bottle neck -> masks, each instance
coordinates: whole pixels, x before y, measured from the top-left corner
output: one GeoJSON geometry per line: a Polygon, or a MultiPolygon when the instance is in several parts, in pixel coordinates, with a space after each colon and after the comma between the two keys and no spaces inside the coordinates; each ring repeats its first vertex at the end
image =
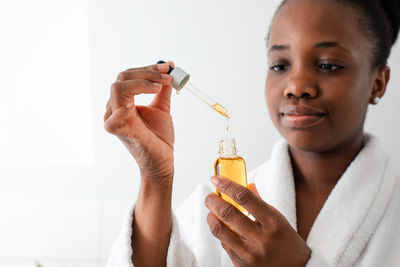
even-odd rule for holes
{"type": "Polygon", "coordinates": [[[219,157],[224,158],[233,158],[238,157],[235,139],[233,138],[226,138],[220,141],[219,142],[219,157]]]}

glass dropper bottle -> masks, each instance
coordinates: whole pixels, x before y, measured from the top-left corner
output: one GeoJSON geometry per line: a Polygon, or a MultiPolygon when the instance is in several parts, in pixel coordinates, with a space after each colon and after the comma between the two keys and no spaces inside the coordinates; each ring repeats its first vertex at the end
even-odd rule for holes
{"type": "MultiPolygon", "coordinates": [[[[219,158],[215,161],[214,166],[214,175],[221,175],[247,188],[247,182],[246,165],[244,159],[238,155],[238,151],[236,146],[236,142],[234,138],[225,138],[219,142],[219,158]]],[[[231,198],[225,194],[217,191],[216,192],[217,195],[234,206],[246,215],[249,215],[248,211],[238,204],[231,198]]]]}
{"type": "MultiPolygon", "coordinates": [[[[199,89],[189,82],[190,75],[183,70],[179,67],[175,67],[169,66],[168,74],[170,74],[172,78],[172,82],[171,84],[173,88],[175,88],[178,94],[183,88],[190,92],[208,106],[220,114],[228,119],[230,119],[231,114],[227,110],[227,109],[207,95],[199,89]]],[[[167,63],[161,60],[156,63],[158,64],[167,63]]]]}

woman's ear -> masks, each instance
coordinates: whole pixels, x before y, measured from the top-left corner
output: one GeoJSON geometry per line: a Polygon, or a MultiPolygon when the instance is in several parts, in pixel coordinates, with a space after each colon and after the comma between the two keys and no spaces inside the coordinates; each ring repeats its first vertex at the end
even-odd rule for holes
{"type": "Polygon", "coordinates": [[[369,101],[370,104],[377,104],[377,99],[381,99],[385,93],[387,85],[389,81],[390,77],[390,69],[388,66],[382,67],[384,68],[379,69],[375,79],[373,87],[369,101]]]}

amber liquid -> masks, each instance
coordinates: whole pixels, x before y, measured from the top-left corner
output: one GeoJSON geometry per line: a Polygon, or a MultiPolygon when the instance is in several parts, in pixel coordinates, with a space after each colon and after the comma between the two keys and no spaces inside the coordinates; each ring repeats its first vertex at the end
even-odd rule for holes
{"type": "Polygon", "coordinates": [[[224,116],[228,119],[230,118],[230,114],[227,110],[227,109],[222,106],[218,103],[215,104],[210,107],[213,109],[221,115],[224,116]]]}
{"type": "MultiPolygon", "coordinates": [[[[246,168],[244,159],[240,157],[236,157],[234,158],[218,158],[214,164],[214,169],[215,175],[220,175],[225,177],[247,188],[247,183],[246,168]]],[[[217,191],[215,192],[223,199],[228,202],[234,206],[244,214],[248,215],[248,211],[239,205],[235,202],[228,196],[217,191]]]]}

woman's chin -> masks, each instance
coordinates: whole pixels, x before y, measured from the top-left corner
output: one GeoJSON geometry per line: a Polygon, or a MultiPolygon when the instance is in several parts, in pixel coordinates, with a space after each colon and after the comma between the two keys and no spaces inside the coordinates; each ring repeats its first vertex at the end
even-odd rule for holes
{"type": "Polygon", "coordinates": [[[330,151],[334,147],[335,147],[333,138],[328,137],[322,133],[317,133],[301,130],[303,131],[292,131],[288,133],[281,133],[292,149],[293,148],[300,150],[304,152],[319,153],[324,153],[330,151]]]}

